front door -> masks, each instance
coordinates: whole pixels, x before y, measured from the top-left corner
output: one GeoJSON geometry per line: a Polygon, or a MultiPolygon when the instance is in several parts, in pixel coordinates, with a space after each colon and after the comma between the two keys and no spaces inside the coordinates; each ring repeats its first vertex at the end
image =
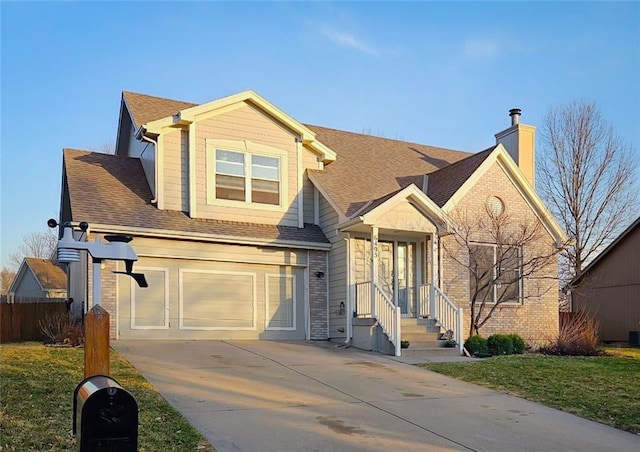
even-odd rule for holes
{"type": "Polygon", "coordinates": [[[407,242],[389,242],[379,241],[378,276],[378,287],[388,296],[390,301],[400,307],[403,316],[415,315],[414,298],[414,282],[415,246],[407,242]],[[394,296],[395,291],[397,294],[397,300],[394,296]]]}

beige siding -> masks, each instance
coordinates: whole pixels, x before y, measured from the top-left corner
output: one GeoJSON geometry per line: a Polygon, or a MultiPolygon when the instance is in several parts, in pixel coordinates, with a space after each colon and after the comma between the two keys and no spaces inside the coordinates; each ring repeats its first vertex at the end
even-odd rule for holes
{"type": "Polygon", "coordinates": [[[295,141],[295,135],[278,124],[271,118],[251,106],[246,105],[237,109],[209,118],[196,121],[196,144],[196,208],[198,217],[211,218],[233,221],[246,221],[250,217],[252,222],[267,224],[277,224],[289,226],[298,226],[296,197],[297,193],[297,147],[295,141]],[[285,202],[286,210],[282,212],[267,209],[218,206],[207,204],[207,178],[206,139],[247,140],[259,144],[273,147],[286,152],[286,161],[288,177],[287,186],[287,198],[285,202]]]}
{"type": "Polygon", "coordinates": [[[338,221],[339,219],[338,215],[328,202],[322,196],[320,199],[320,225],[325,234],[332,244],[331,250],[329,253],[328,275],[329,279],[329,338],[345,338],[346,332],[345,333],[347,314],[346,310],[347,302],[347,269],[346,265],[347,253],[346,241],[344,239],[345,235],[337,232],[338,221]],[[340,313],[340,303],[344,303],[344,313],[340,313]],[[340,332],[338,329],[344,329],[340,332]]]}
{"type": "Polygon", "coordinates": [[[214,243],[204,243],[189,241],[143,238],[137,238],[130,243],[139,256],[148,256],[190,259],[211,260],[231,262],[261,263],[268,264],[302,266],[307,266],[307,252],[303,250],[286,250],[274,248],[214,243]]]}
{"type": "MultiPolygon", "coordinates": [[[[486,337],[494,333],[518,333],[530,344],[541,344],[555,336],[558,331],[558,284],[553,278],[557,276],[557,266],[554,261],[536,275],[546,279],[525,279],[523,283],[524,297],[522,304],[502,304],[500,309],[495,311],[491,319],[480,329],[480,334],[486,337]]],[[[505,204],[505,214],[510,217],[510,224],[515,228],[534,219],[533,212],[501,167],[496,162],[475,184],[450,214],[452,220],[460,222],[466,214],[472,219],[484,214],[486,200],[491,196],[499,196],[505,204]]],[[[468,258],[463,251],[456,252],[455,240],[450,236],[442,238],[444,244],[450,251],[443,251],[442,279],[444,292],[455,304],[465,309],[468,314],[469,308],[469,279],[468,268],[456,263],[452,256],[464,263],[468,258]]],[[[524,250],[524,260],[543,253],[548,254],[553,244],[553,238],[544,230],[541,239],[524,250]]],[[[488,241],[489,237],[477,230],[472,239],[479,241],[488,241]]],[[[465,314],[465,326],[463,332],[466,336],[469,329],[469,316],[465,314]]]]}
{"type": "Polygon", "coordinates": [[[380,228],[384,228],[397,230],[423,232],[435,232],[435,226],[429,220],[407,201],[404,201],[376,219],[376,225],[380,228]]]}
{"type": "Polygon", "coordinates": [[[164,154],[163,163],[163,191],[164,195],[163,202],[163,208],[167,210],[188,211],[188,135],[186,131],[176,130],[163,135],[163,150],[164,154]]]}
{"type": "Polygon", "coordinates": [[[305,174],[303,182],[304,209],[304,223],[314,224],[315,220],[314,189],[313,185],[306,174],[305,174]]]}
{"type": "Polygon", "coordinates": [[[313,224],[315,220],[314,187],[309,178],[306,169],[318,169],[318,158],[313,152],[307,149],[304,149],[303,154],[303,166],[305,170],[303,185],[304,207],[304,222],[307,223],[313,224]]]}

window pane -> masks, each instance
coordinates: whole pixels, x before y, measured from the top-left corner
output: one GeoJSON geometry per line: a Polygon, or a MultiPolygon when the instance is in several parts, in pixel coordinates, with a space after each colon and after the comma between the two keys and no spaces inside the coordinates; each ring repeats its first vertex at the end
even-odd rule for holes
{"type": "Polygon", "coordinates": [[[246,198],[245,193],[245,178],[222,175],[216,175],[216,198],[223,199],[245,201],[246,198]]]}
{"type": "Polygon", "coordinates": [[[498,301],[519,301],[520,297],[520,249],[516,247],[502,247],[497,249],[496,264],[497,271],[498,295],[498,301]]]}
{"type": "Polygon", "coordinates": [[[216,164],[216,173],[220,174],[224,174],[238,176],[244,176],[244,166],[235,162],[217,161],[216,164]]]}
{"type": "Polygon", "coordinates": [[[228,151],[218,150],[216,152],[216,160],[219,161],[233,162],[235,163],[244,164],[244,154],[242,153],[228,151]]]}
{"type": "Polygon", "coordinates": [[[470,284],[471,298],[476,294],[476,302],[493,302],[493,294],[494,262],[494,247],[490,245],[479,245],[470,245],[469,249],[470,253],[469,260],[470,284]]]}
{"type": "Polygon", "coordinates": [[[279,181],[279,159],[270,157],[261,156],[253,155],[252,158],[252,177],[256,178],[272,180],[279,181]]]}
{"type": "Polygon", "coordinates": [[[257,203],[276,205],[280,205],[279,186],[279,182],[262,180],[252,179],[252,202],[257,203]]]}

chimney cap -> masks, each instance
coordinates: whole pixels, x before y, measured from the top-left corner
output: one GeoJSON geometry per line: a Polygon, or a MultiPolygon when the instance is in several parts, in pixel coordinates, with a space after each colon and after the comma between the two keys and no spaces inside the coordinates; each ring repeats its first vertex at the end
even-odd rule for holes
{"type": "Polygon", "coordinates": [[[513,126],[519,124],[519,120],[521,113],[521,109],[517,108],[513,108],[509,110],[509,115],[511,118],[511,125],[513,126]]]}

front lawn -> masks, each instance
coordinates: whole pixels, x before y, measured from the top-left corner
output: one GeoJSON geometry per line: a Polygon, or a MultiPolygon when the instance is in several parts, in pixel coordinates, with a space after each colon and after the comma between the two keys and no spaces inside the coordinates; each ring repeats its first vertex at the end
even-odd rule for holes
{"type": "Polygon", "coordinates": [[[419,365],[430,370],[518,396],[592,420],[635,433],[640,433],[640,355],[624,352],[624,349],[618,349],[615,356],[585,357],[571,357],[532,355],[514,355],[497,357],[462,363],[428,363],[419,365]]]}
{"type": "MultiPolygon", "coordinates": [[[[83,348],[52,348],[34,343],[3,344],[0,351],[0,451],[43,451],[76,450],[77,446],[72,430],[73,391],[83,378],[83,348]]],[[[193,450],[210,451],[214,450],[191,425],[158,394],[154,389],[128,362],[112,350],[111,359],[111,376],[133,395],[139,407],[139,428],[138,451],[186,451],[193,450]]]]}

